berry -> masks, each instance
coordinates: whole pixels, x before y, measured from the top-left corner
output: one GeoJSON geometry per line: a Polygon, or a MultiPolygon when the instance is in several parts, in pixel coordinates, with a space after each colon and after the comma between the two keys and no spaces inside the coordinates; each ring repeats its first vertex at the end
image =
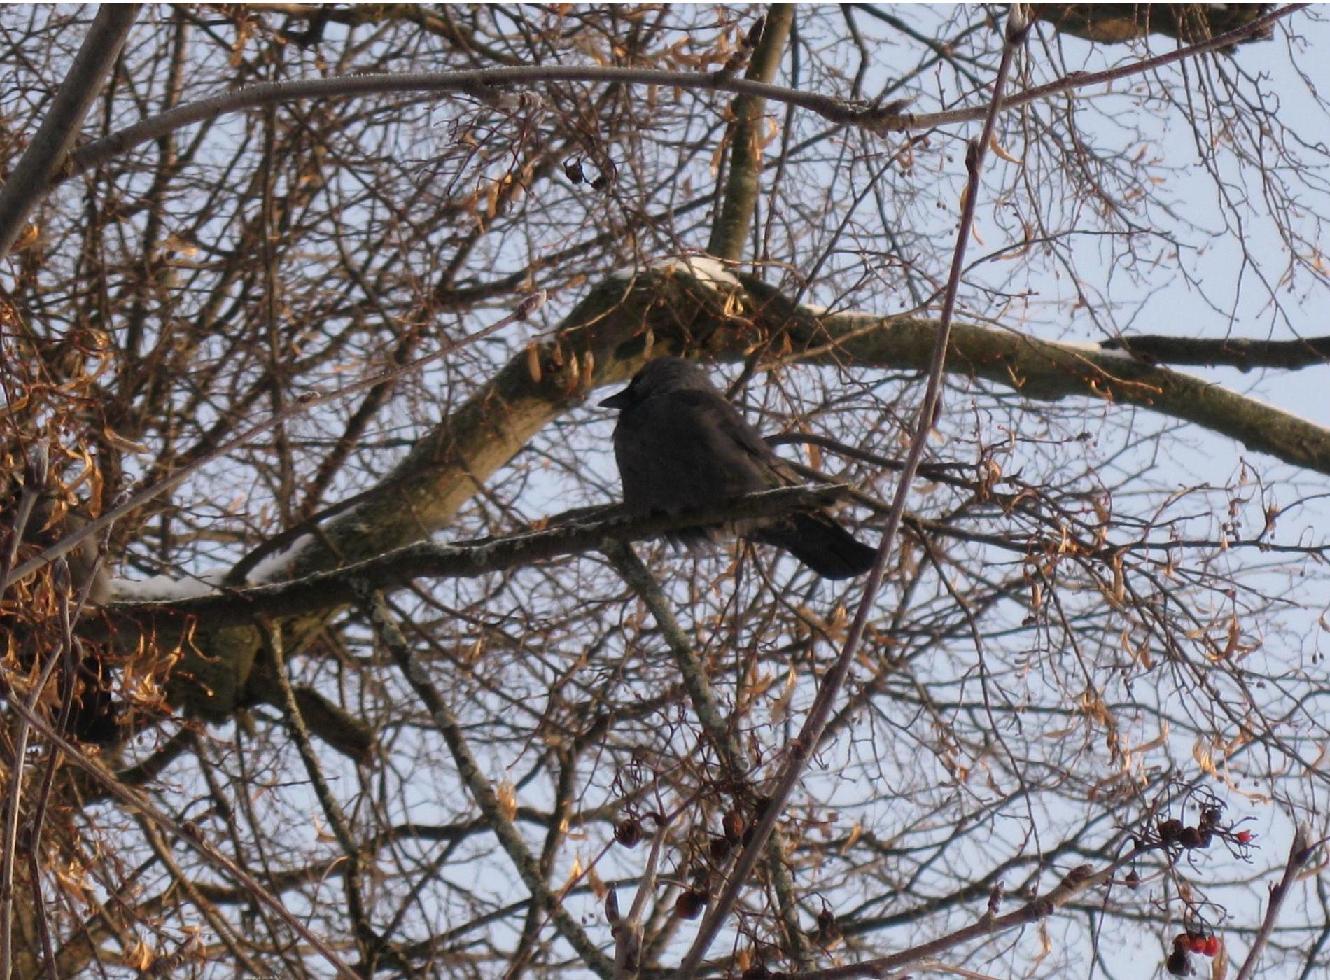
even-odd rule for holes
{"type": "Polygon", "coordinates": [[[1184,828],[1180,820],[1172,819],[1159,822],[1158,831],[1161,840],[1165,843],[1169,843],[1178,839],[1181,835],[1184,828]]]}
{"type": "Polygon", "coordinates": [[[1193,953],[1204,954],[1207,942],[1206,937],[1198,933],[1188,935],[1188,950],[1193,953]]]}
{"type": "Polygon", "coordinates": [[[708,899],[707,893],[693,889],[681,893],[678,897],[675,904],[675,912],[681,919],[694,919],[698,917],[707,903],[708,899]]]}
{"type": "Polygon", "coordinates": [[[622,821],[616,825],[614,833],[615,839],[619,844],[632,850],[642,840],[643,834],[640,824],[634,819],[629,818],[622,821]]]}
{"type": "Polygon", "coordinates": [[[1204,955],[1208,957],[1214,957],[1219,953],[1221,944],[1218,936],[1213,935],[1206,938],[1203,951],[1204,955]]]}
{"type": "Polygon", "coordinates": [[[1242,844],[1248,844],[1253,838],[1252,832],[1246,829],[1239,831],[1236,835],[1236,840],[1242,844]]]}
{"type": "Polygon", "coordinates": [[[1177,976],[1188,976],[1191,972],[1189,959],[1186,950],[1181,948],[1175,948],[1166,960],[1166,968],[1170,975],[1177,976]]]}

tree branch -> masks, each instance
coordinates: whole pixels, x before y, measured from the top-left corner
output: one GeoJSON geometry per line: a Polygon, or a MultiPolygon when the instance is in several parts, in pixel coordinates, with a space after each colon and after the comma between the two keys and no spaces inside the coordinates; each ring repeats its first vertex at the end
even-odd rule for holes
{"type": "Polygon", "coordinates": [[[370,620],[378,638],[388,649],[403,674],[425,706],[448,746],[461,779],[537,905],[546,910],[561,934],[583,959],[587,966],[603,978],[614,975],[614,964],[597,948],[567,909],[555,899],[521,836],[512,822],[504,813],[503,807],[467,743],[463,727],[411,652],[408,644],[390,615],[381,595],[372,595],[367,582],[360,580],[353,583],[357,603],[370,620]]]}
{"type": "Polygon", "coordinates": [[[1240,338],[1209,339],[1140,334],[1123,336],[1103,341],[1100,346],[1106,350],[1121,350],[1152,363],[1186,364],[1208,366],[1233,366],[1245,371],[1255,368],[1275,368],[1293,370],[1311,366],[1325,366],[1330,363],[1330,337],[1323,336],[1283,341],[1259,341],[1240,338]]]}
{"type": "Polygon", "coordinates": [[[105,4],[100,8],[86,37],[39,128],[8,179],[0,190],[0,260],[6,256],[20,233],[28,216],[46,194],[65,161],[79,126],[105,78],[112,69],[139,10],[139,4],[105,4]]]}
{"type": "Polygon", "coordinates": [[[553,559],[603,550],[611,543],[655,538],[679,528],[717,525],[826,507],[843,498],[843,487],[792,487],[759,492],[728,503],[677,515],[617,516],[597,522],[567,526],[464,545],[415,544],[343,567],[276,584],[220,592],[196,598],[112,604],[105,610],[123,626],[136,622],[145,627],[154,620],[195,618],[208,630],[249,622],[257,615],[284,617],[330,611],[355,601],[355,583],[362,580],[376,590],[404,587],[416,578],[469,578],[553,559]]]}
{"type": "MultiPolygon", "coordinates": [[[[733,105],[734,120],[729,136],[729,163],[720,213],[715,216],[707,251],[718,258],[736,261],[741,257],[756,205],[762,167],[761,128],[766,100],[747,94],[735,98],[733,105]]],[[[770,5],[746,78],[769,84],[779,66],[794,16],[794,4],[783,3],[770,5]]]]}
{"type": "Polygon", "coordinates": [[[1259,963],[1261,954],[1273,931],[1281,908],[1291,886],[1314,853],[1317,845],[1309,845],[1307,829],[1299,824],[1295,831],[1282,877],[1279,883],[1271,887],[1267,909],[1260,929],[1247,957],[1234,980],[1251,980],[1259,963]]]}

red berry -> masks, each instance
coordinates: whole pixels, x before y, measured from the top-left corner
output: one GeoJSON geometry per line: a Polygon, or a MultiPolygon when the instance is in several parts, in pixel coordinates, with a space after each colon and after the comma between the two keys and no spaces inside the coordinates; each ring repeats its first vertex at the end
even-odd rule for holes
{"type": "Polygon", "coordinates": [[[1199,934],[1190,934],[1188,937],[1188,948],[1191,953],[1204,954],[1206,946],[1206,938],[1199,934]]]}
{"type": "Polygon", "coordinates": [[[1241,830],[1236,835],[1236,840],[1242,844],[1247,844],[1253,839],[1253,835],[1251,831],[1247,830],[1241,830]]]}
{"type": "Polygon", "coordinates": [[[1206,938],[1203,951],[1204,955],[1208,957],[1214,957],[1219,953],[1221,944],[1218,936],[1213,935],[1206,938]]]}

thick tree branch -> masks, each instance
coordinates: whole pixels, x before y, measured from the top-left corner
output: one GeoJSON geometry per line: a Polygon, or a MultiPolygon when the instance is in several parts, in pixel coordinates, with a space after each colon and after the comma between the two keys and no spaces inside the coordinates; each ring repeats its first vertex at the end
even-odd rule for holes
{"type": "MultiPolygon", "coordinates": [[[[1050,402],[1078,395],[1146,408],[1170,418],[1184,420],[1290,464],[1330,475],[1330,430],[1216,384],[1101,347],[1044,341],[1012,331],[959,322],[952,327],[947,366],[948,372],[979,378],[1010,389],[1030,399],[1050,402]]],[[[751,276],[739,275],[750,292],[787,312],[796,344],[807,360],[837,360],[863,366],[925,370],[936,321],[920,317],[878,317],[850,314],[823,318],[793,306],[773,288],[751,276]]]]}
{"type": "Polygon", "coordinates": [[[8,254],[29,215],[46,194],[76,137],[78,128],[105,78],[112,69],[139,10],[138,4],[107,4],[101,7],[66,77],[51,103],[45,118],[8,179],[0,190],[0,259],[8,254]]]}
{"type": "MultiPolygon", "coordinates": [[[[734,261],[740,260],[756,206],[763,160],[761,132],[766,102],[763,98],[744,94],[734,99],[726,184],[719,214],[715,217],[707,250],[711,255],[734,261]]],[[[775,4],[770,6],[747,73],[749,79],[769,84],[779,66],[794,17],[794,4],[775,4]]]]}
{"type": "Polygon", "coordinates": [[[1245,371],[1257,368],[1297,369],[1330,364],[1330,337],[1315,337],[1284,341],[1261,341],[1238,338],[1208,339],[1143,334],[1122,336],[1101,342],[1101,347],[1106,350],[1123,350],[1148,362],[1210,366],[1233,366],[1245,371]]]}
{"type": "Polygon", "coordinates": [[[566,526],[469,545],[416,544],[383,553],[354,564],[284,582],[186,599],[113,604],[106,610],[124,626],[138,620],[143,627],[153,620],[196,619],[210,629],[251,622],[255,616],[284,617],[328,612],[355,600],[355,582],[366,582],[375,590],[403,587],[417,578],[468,578],[568,556],[603,550],[614,543],[654,538],[683,527],[716,525],[825,507],[843,498],[842,487],[816,488],[791,487],[765,491],[724,504],[680,515],[618,516],[597,522],[566,526]]]}

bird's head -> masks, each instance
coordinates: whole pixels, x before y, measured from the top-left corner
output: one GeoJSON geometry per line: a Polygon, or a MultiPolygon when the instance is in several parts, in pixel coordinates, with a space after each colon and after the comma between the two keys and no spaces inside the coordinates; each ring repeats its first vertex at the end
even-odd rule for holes
{"type": "Polygon", "coordinates": [[[625,410],[659,394],[685,390],[715,391],[705,371],[693,362],[678,357],[668,356],[651,360],[640,369],[627,386],[599,403],[603,407],[625,410]]]}

